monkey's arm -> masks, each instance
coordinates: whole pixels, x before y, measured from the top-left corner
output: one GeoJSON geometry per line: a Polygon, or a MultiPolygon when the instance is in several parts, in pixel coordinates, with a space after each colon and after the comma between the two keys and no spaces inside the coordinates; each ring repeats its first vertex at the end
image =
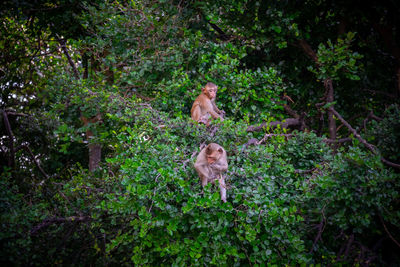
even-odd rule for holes
{"type": "Polygon", "coordinates": [[[210,165],[211,169],[212,169],[213,173],[219,173],[217,174],[227,171],[228,167],[228,165],[226,161],[222,161],[220,162],[216,162],[210,165]]]}
{"type": "Polygon", "coordinates": [[[211,171],[212,169],[213,174],[217,174],[217,175],[222,173],[223,172],[227,171],[228,168],[227,155],[225,150],[223,150],[223,152],[221,156],[215,163],[211,164],[210,165],[211,171]]]}
{"type": "Polygon", "coordinates": [[[222,117],[224,116],[225,112],[226,111],[221,110],[217,107],[215,102],[215,98],[211,100],[212,105],[214,110],[222,117]]]}
{"type": "Polygon", "coordinates": [[[222,116],[215,111],[211,100],[208,100],[206,104],[204,106],[205,110],[215,119],[220,118],[222,120],[223,120],[222,116]]]}
{"type": "Polygon", "coordinates": [[[212,170],[209,167],[206,157],[205,149],[203,149],[198,156],[194,166],[197,172],[200,177],[202,184],[203,188],[208,182],[208,180],[212,174],[212,170]]]}
{"type": "Polygon", "coordinates": [[[196,171],[197,171],[200,177],[202,186],[206,186],[208,182],[214,175],[212,175],[212,172],[208,166],[206,165],[195,164],[196,171]]]}

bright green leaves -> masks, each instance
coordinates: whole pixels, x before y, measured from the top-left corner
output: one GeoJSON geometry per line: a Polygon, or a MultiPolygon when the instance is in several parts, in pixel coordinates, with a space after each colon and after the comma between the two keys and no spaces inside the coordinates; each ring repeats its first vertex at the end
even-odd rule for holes
{"type": "Polygon", "coordinates": [[[342,77],[353,80],[359,80],[360,78],[358,74],[362,66],[356,62],[363,57],[359,53],[351,51],[351,44],[356,34],[349,31],[344,39],[337,39],[337,43],[335,44],[328,40],[326,45],[320,42],[317,53],[318,61],[317,66],[310,66],[308,69],[317,75],[317,79],[322,81],[329,78],[333,80],[338,80],[342,77]]]}

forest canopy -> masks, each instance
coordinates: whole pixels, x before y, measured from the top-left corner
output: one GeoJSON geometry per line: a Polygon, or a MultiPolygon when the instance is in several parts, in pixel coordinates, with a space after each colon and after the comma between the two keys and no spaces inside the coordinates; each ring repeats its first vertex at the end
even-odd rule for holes
{"type": "Polygon", "coordinates": [[[303,1],[221,0],[209,1],[143,0],[137,1],[7,0],[0,2],[0,262],[13,266],[74,265],[112,265],[181,266],[204,265],[235,266],[394,265],[400,263],[400,16],[400,2],[382,1],[367,4],[361,1],[303,1]],[[197,155],[208,143],[217,143],[226,150],[229,167],[225,174],[227,201],[221,201],[217,186],[211,183],[202,187],[195,165],[197,155]],[[224,119],[209,120],[206,124],[191,120],[191,109],[194,101],[208,82],[218,85],[216,104],[224,113],[224,119]]]}

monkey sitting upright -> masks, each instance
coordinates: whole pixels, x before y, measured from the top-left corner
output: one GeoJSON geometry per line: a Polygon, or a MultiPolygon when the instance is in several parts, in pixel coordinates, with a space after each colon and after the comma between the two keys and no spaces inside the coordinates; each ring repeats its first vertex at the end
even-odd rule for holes
{"type": "Polygon", "coordinates": [[[221,173],[228,170],[227,155],[225,149],[221,146],[215,143],[211,143],[201,150],[198,156],[194,166],[201,180],[202,186],[206,186],[209,182],[213,182],[218,179],[220,191],[221,199],[224,202],[226,202],[226,189],[225,180],[221,173]]]}
{"type": "Polygon", "coordinates": [[[215,102],[217,90],[217,86],[213,83],[209,82],[202,89],[202,93],[196,98],[192,106],[191,111],[191,116],[193,120],[204,123],[208,126],[210,121],[210,117],[215,119],[220,118],[223,122],[223,117],[225,113],[223,110],[218,109],[215,102]]]}

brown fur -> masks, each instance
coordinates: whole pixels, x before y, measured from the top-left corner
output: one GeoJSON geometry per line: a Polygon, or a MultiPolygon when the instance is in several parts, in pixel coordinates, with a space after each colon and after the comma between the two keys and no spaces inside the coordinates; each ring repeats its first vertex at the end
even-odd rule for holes
{"type": "Polygon", "coordinates": [[[202,149],[197,158],[194,166],[201,180],[202,186],[206,186],[209,182],[213,182],[218,179],[219,183],[220,192],[222,201],[226,203],[226,190],[225,179],[221,173],[227,171],[228,167],[227,156],[225,149],[221,146],[215,143],[211,143],[202,149]]]}
{"type": "Polygon", "coordinates": [[[202,92],[195,100],[192,106],[191,111],[191,116],[193,120],[204,123],[207,125],[209,124],[211,117],[214,119],[220,118],[223,122],[223,116],[225,112],[218,109],[215,102],[217,90],[217,86],[215,84],[208,82],[204,88],[202,88],[202,92]]]}

